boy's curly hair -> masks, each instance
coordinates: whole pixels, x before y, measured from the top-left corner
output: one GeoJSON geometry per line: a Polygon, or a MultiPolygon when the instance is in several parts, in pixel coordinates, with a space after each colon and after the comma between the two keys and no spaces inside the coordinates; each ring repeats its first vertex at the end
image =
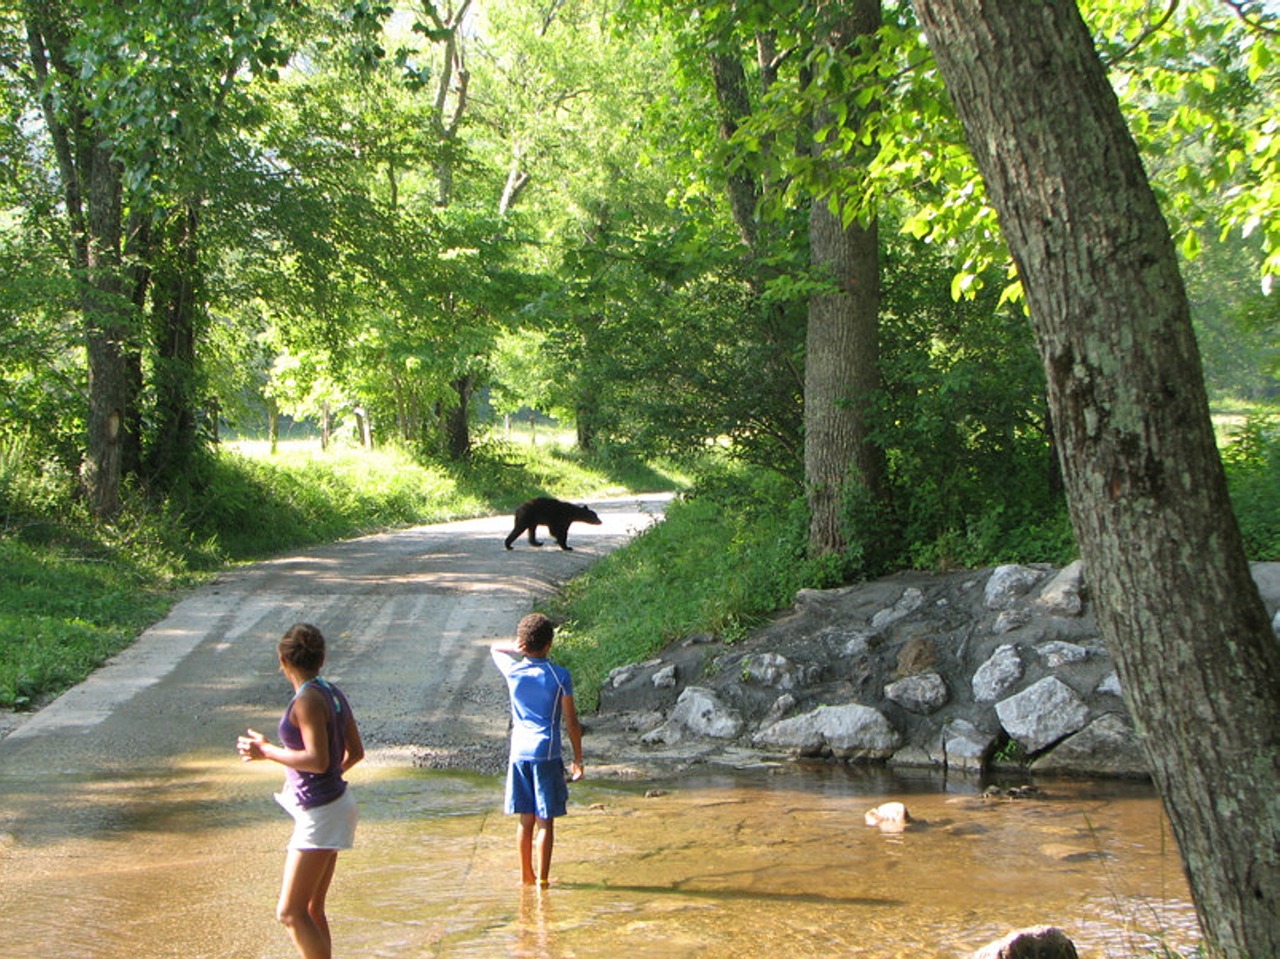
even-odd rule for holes
{"type": "Polygon", "coordinates": [[[545,650],[551,644],[554,633],[554,625],[548,617],[540,613],[531,613],[522,618],[518,624],[516,632],[518,648],[525,653],[539,653],[545,650]]]}

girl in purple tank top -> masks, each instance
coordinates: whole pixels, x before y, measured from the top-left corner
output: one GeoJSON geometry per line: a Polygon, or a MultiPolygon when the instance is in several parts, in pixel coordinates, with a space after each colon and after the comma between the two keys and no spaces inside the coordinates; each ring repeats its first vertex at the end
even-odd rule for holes
{"type": "Polygon", "coordinates": [[[236,745],[243,761],[270,760],[286,767],[286,787],[275,798],[294,817],[295,827],[288,849],[276,917],[285,925],[302,959],[329,959],[333,949],[324,906],[339,850],[352,847],[358,810],[342,775],[364,757],[364,746],[349,703],[340,689],[318,676],[325,658],[325,642],[320,630],[309,624],[294,624],[278,644],[279,666],[295,692],[279,723],[280,747],[270,743],[262,733],[249,728],[236,745]]]}

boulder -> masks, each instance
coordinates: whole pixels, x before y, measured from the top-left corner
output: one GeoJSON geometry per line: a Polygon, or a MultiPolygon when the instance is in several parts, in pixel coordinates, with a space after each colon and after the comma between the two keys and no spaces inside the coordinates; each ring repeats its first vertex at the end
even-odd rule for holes
{"type": "Polygon", "coordinates": [[[887,685],[884,689],[885,698],[914,713],[925,715],[935,712],[946,704],[949,695],[946,683],[942,676],[936,672],[928,672],[908,676],[887,685]]]}
{"type": "Polygon", "coordinates": [[[842,759],[861,760],[887,759],[902,743],[901,736],[878,710],[857,703],[838,706],[821,706],[807,713],[777,722],[758,733],[754,739],[756,745],[786,748],[804,756],[831,755],[842,759]]]}
{"type": "Polygon", "coordinates": [[[1106,714],[1096,719],[1079,732],[1067,738],[1055,748],[1033,762],[1030,768],[1034,774],[1062,774],[1107,777],[1135,776],[1135,770],[1147,770],[1147,763],[1134,730],[1123,718],[1113,714],[1106,714]]]}
{"type": "Polygon", "coordinates": [[[686,734],[719,739],[733,739],[740,735],[744,728],[744,720],[738,711],[724,705],[714,692],[706,688],[691,686],[683,690],[666,723],[645,735],[643,741],[651,744],[658,742],[672,743],[680,741],[686,734]]]}
{"type": "Polygon", "coordinates": [[[1083,562],[1076,560],[1060,571],[1044,588],[1035,602],[1038,609],[1050,615],[1075,617],[1082,615],[1084,608],[1083,562]]]}
{"type": "Polygon", "coordinates": [[[1043,570],[1019,565],[1003,565],[994,569],[984,589],[984,604],[988,610],[1007,610],[1025,596],[1045,575],[1043,570]]]}
{"type": "Polygon", "coordinates": [[[1089,717],[1089,708],[1075,691],[1056,677],[1049,676],[997,704],[996,711],[1004,730],[1031,755],[1082,729],[1089,717]]]}
{"type": "Polygon", "coordinates": [[[967,720],[957,718],[943,725],[941,741],[941,754],[935,757],[937,764],[947,768],[968,772],[982,772],[995,744],[996,737],[981,731],[972,723],[967,720]]]}
{"type": "Polygon", "coordinates": [[[1024,673],[1024,666],[1021,656],[1013,645],[1006,644],[997,648],[987,661],[982,664],[974,673],[971,682],[974,699],[980,702],[993,702],[1021,679],[1024,673]]]}

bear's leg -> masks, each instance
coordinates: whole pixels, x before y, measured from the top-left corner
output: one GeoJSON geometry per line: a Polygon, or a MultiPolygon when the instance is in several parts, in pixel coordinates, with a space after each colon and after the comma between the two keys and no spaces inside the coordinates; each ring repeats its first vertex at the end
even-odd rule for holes
{"type": "Polygon", "coordinates": [[[552,526],[548,527],[555,540],[562,550],[572,551],[572,547],[567,545],[568,524],[552,526]]]}
{"type": "Polygon", "coordinates": [[[525,527],[518,522],[513,530],[506,538],[504,542],[505,547],[508,551],[512,549],[512,545],[516,538],[524,531],[525,527]]]}
{"type": "Polygon", "coordinates": [[[528,541],[532,546],[539,547],[543,545],[541,541],[537,540],[536,535],[537,523],[531,523],[528,528],[528,541]]]}

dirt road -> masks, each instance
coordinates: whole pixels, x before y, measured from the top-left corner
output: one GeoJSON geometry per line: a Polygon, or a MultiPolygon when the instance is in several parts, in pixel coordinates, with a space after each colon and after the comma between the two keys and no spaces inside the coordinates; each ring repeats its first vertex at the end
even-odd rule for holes
{"type": "MultiPolygon", "coordinates": [[[[346,690],[355,707],[372,763],[419,761],[438,766],[487,766],[506,736],[504,687],[487,659],[487,643],[513,634],[515,623],[536,601],[653,522],[666,503],[662,496],[595,502],[603,526],[572,526],[569,553],[550,545],[535,550],[522,538],[510,552],[502,548],[511,517],[502,516],[403,530],[339,543],[229,572],[181,601],[166,618],[89,679],[10,731],[0,743],[0,800],[11,799],[2,786],[59,771],[61,780],[83,771],[158,767],[170,756],[233,745],[236,733],[247,725],[262,727],[274,737],[274,722],[288,692],[275,665],[275,642],[291,622],[312,621],[325,631],[330,651],[325,673],[346,690]]],[[[0,805],[0,837],[19,810],[0,805]]]]}

